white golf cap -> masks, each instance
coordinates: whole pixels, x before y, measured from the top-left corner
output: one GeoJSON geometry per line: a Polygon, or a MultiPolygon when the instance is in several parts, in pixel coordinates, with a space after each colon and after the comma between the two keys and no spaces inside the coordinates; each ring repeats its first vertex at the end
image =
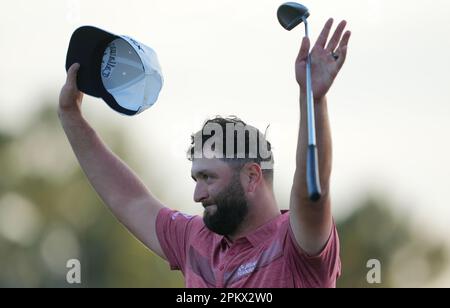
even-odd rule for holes
{"type": "Polygon", "coordinates": [[[80,91],[92,96],[102,98],[108,105],[119,113],[132,116],[142,112],[153,105],[157,100],[163,84],[163,78],[160,66],[155,51],[148,47],[127,36],[118,36],[97,28],[89,26],[84,26],[77,29],[72,35],[66,59],[66,71],[74,63],[79,63],[80,67],[77,78],[77,84],[80,91]]]}

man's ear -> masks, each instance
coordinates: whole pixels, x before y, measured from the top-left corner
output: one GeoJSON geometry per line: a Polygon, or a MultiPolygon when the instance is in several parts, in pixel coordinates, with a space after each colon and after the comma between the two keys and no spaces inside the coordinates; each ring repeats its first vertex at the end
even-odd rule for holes
{"type": "Polygon", "coordinates": [[[243,172],[245,176],[244,184],[246,188],[246,192],[251,193],[255,192],[257,187],[260,183],[262,180],[263,176],[261,167],[256,163],[249,163],[244,166],[243,171],[243,172]]]}

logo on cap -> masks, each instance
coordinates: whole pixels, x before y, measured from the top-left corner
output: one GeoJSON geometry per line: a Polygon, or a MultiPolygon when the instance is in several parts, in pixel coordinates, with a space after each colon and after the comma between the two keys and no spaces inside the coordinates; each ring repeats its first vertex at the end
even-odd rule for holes
{"type": "Polygon", "coordinates": [[[117,63],[116,61],[117,49],[114,43],[111,43],[105,50],[102,61],[102,76],[105,78],[109,78],[111,75],[114,68],[116,67],[117,63]],[[108,59],[107,61],[105,60],[108,59]]]}
{"type": "Polygon", "coordinates": [[[142,49],[140,43],[136,41],[130,37],[126,36],[123,36],[126,38],[136,46],[141,52],[145,52],[143,48],[142,49]]]}

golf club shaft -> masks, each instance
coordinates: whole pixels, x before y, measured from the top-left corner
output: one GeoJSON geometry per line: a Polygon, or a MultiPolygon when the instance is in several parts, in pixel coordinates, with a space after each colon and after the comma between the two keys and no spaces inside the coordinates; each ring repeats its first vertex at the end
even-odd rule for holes
{"type": "MultiPolygon", "coordinates": [[[[306,69],[306,82],[307,90],[306,88],[307,104],[307,118],[308,138],[307,161],[306,172],[308,193],[311,201],[316,201],[320,199],[321,195],[321,191],[319,178],[318,155],[316,141],[314,102],[313,96],[311,76],[311,58],[309,54],[308,55],[306,69]]],[[[305,25],[305,29],[306,37],[309,37],[308,24],[306,18],[302,18],[305,25]]]]}

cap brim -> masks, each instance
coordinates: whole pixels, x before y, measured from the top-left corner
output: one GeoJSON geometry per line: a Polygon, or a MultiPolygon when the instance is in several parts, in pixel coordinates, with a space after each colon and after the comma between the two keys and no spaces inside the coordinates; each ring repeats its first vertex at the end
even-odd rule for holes
{"type": "Polygon", "coordinates": [[[77,83],[79,90],[86,94],[96,97],[103,97],[107,93],[103,85],[100,74],[102,57],[105,50],[109,43],[120,37],[103,30],[90,26],[84,26],[77,29],[73,34],[71,38],[67,54],[66,63],[66,72],[73,63],[80,63],[80,68],[77,77],[77,83]]]}
{"type": "Polygon", "coordinates": [[[118,112],[125,115],[131,116],[135,115],[140,111],[138,110],[134,111],[123,107],[119,104],[111,94],[106,91],[102,95],[103,100],[113,109],[118,112]]]}

